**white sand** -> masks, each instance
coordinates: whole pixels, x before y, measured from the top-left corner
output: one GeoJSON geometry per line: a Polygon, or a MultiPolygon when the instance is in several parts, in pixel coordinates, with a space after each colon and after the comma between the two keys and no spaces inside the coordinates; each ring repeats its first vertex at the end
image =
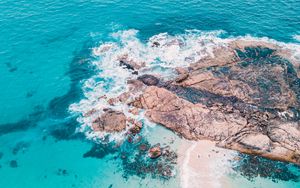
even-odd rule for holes
{"type": "Polygon", "coordinates": [[[230,162],[227,160],[233,160],[237,153],[235,151],[229,150],[224,149],[216,147],[214,142],[208,141],[202,140],[204,141],[191,142],[183,140],[178,152],[179,157],[178,162],[180,168],[181,188],[225,188],[230,186],[228,179],[226,176],[230,171],[230,162]]]}

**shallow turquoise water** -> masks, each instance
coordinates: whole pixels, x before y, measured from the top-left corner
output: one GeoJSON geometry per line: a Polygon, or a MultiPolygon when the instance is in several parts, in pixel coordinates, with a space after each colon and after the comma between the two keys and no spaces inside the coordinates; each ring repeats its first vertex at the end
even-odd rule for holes
{"type": "MultiPolygon", "coordinates": [[[[137,0],[110,1],[96,0],[74,0],[70,1],[48,0],[41,1],[31,0],[14,1],[10,0],[1,0],[0,5],[0,76],[0,153],[0,187],[109,187],[112,183],[114,187],[141,187],[138,183],[143,182],[144,187],[154,187],[159,184],[165,187],[170,186],[174,187],[179,186],[177,177],[165,182],[148,178],[141,180],[135,176],[130,177],[127,181],[123,178],[118,161],[107,159],[83,158],[83,154],[91,148],[92,143],[86,140],[84,136],[74,136],[73,132],[78,124],[68,112],[69,105],[83,98],[81,90],[84,79],[91,77],[95,70],[87,63],[93,60],[91,49],[105,41],[111,40],[110,33],[121,30],[134,29],[139,31],[138,38],[143,41],[156,34],[167,32],[172,35],[184,33],[188,29],[195,29],[203,31],[224,30],[222,37],[248,35],[259,37],[266,37],[287,43],[299,43],[300,27],[300,2],[295,0],[244,1],[240,0],[218,1],[220,0],[200,1],[195,0],[184,2],[176,0],[172,1],[162,0],[141,1],[137,0]],[[14,159],[17,163],[17,167],[12,169],[11,164],[14,159]],[[59,169],[67,170],[67,174],[62,174],[59,169]]],[[[296,187],[300,186],[299,182],[281,182],[279,186],[296,187]]],[[[155,127],[153,133],[165,131],[155,127]]],[[[254,182],[247,181],[250,188],[254,182]]],[[[271,182],[271,186],[279,184],[271,182]]],[[[155,137],[153,142],[159,142],[155,137]]]]}

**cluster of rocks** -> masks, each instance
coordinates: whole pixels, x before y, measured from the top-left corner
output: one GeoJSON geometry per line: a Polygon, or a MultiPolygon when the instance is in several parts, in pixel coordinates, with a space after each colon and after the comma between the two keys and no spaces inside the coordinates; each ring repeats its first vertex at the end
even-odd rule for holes
{"type": "MultiPolygon", "coordinates": [[[[289,56],[289,52],[273,44],[259,42],[237,41],[232,42],[228,47],[217,48],[214,52],[215,56],[204,59],[185,68],[177,67],[178,77],[173,80],[165,80],[154,75],[141,75],[135,80],[127,81],[131,89],[116,99],[128,105],[135,111],[144,108],[146,116],[152,121],[172,130],[187,139],[193,140],[206,139],[216,141],[218,146],[236,150],[244,153],[257,155],[272,159],[300,164],[300,63],[289,56]],[[133,96],[137,91],[141,93],[138,97],[133,96]]],[[[105,130],[103,122],[111,121],[109,130],[115,131],[125,127],[113,121],[123,122],[126,118],[124,114],[113,113],[102,117],[97,122],[96,130],[105,130]]],[[[154,147],[148,155],[153,158],[160,155],[161,151],[154,147]]]]}

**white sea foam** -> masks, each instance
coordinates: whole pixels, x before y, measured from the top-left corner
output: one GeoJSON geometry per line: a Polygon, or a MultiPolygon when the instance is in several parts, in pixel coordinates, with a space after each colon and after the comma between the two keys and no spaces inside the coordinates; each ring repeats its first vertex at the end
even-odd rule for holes
{"type": "MultiPolygon", "coordinates": [[[[92,50],[95,61],[91,62],[100,73],[87,80],[83,83],[84,98],[78,103],[70,105],[70,111],[80,114],[78,120],[82,125],[80,131],[86,132],[87,136],[92,139],[107,134],[105,133],[95,133],[88,131],[94,119],[102,114],[104,108],[110,108],[122,111],[129,116],[128,109],[128,105],[120,104],[113,106],[108,105],[107,99],[118,97],[123,92],[128,91],[127,80],[137,77],[130,70],[120,67],[120,59],[125,57],[127,61],[131,61],[140,66],[145,67],[138,71],[141,75],[148,73],[161,75],[165,78],[171,78],[175,75],[172,68],[179,67],[186,67],[204,58],[209,56],[213,57],[214,48],[222,46],[226,48],[230,42],[235,40],[258,41],[270,43],[292,51],[291,57],[300,62],[300,50],[299,45],[291,43],[286,43],[280,42],[267,38],[257,38],[250,36],[222,38],[218,36],[224,32],[222,31],[204,32],[196,30],[190,30],[183,34],[173,36],[166,33],[161,33],[150,38],[147,43],[142,42],[137,36],[138,30],[129,30],[116,32],[111,34],[114,42],[106,42],[97,47],[92,50]],[[93,111],[91,115],[85,116],[83,115],[93,111]]],[[[116,134],[112,137],[121,139],[123,134],[116,134]]],[[[144,118],[142,116],[133,118],[144,118]]]]}
{"type": "Polygon", "coordinates": [[[293,38],[299,42],[300,42],[300,35],[294,35],[293,38]]]}

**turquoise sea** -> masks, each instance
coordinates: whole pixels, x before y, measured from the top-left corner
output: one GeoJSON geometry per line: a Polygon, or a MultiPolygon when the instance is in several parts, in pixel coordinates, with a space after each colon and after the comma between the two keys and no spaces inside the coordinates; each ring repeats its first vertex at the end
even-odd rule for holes
{"type": "MultiPolygon", "coordinates": [[[[172,0],[51,0],[0,0],[0,147],[0,188],[76,187],[97,188],[180,187],[180,179],[177,167],[173,165],[174,176],[168,179],[157,176],[154,172],[147,173],[138,170],[150,162],[142,157],[136,157],[137,146],[126,142],[117,148],[110,141],[104,144],[84,129],[84,125],[88,120],[81,118],[79,114],[88,110],[91,105],[95,105],[95,94],[115,94],[122,91],[122,85],[128,75],[122,72],[109,72],[112,68],[110,58],[128,47],[142,58],[151,58],[151,52],[141,49],[151,37],[182,38],[194,49],[193,39],[206,36],[210,41],[235,37],[252,37],[292,45],[299,50],[300,40],[300,0],[191,0],[186,1],[172,0]],[[106,54],[103,58],[97,55],[97,48],[108,44],[119,44],[116,54],[106,54]]],[[[232,187],[284,187],[293,188],[300,187],[300,168],[292,165],[263,159],[259,159],[258,166],[270,165],[264,168],[248,164],[245,156],[245,164],[235,167],[235,174],[229,176],[232,180],[232,187]],[[283,169],[280,174],[268,176],[269,172],[255,175],[257,171],[266,171],[278,168],[283,169]]],[[[146,144],[169,144],[175,151],[178,146],[179,138],[171,132],[145,121],[149,126],[142,131],[143,138],[142,142],[146,144]]],[[[168,68],[180,61],[180,57],[165,66],[158,65],[155,70],[168,72],[168,68]]],[[[166,56],[166,63],[171,58],[166,56]]]]}

